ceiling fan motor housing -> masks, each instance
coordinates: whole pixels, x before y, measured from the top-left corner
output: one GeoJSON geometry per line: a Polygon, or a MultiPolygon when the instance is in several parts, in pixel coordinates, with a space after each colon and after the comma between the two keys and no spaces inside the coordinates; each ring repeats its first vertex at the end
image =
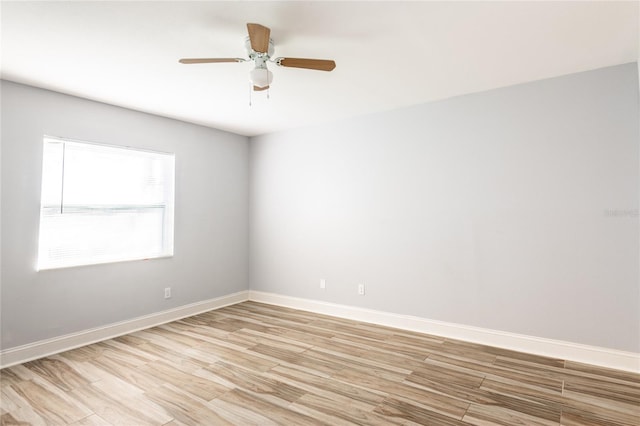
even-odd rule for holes
{"type": "Polygon", "coordinates": [[[267,52],[257,52],[252,49],[251,44],[250,38],[246,36],[245,43],[245,48],[247,52],[248,57],[253,60],[258,57],[266,57],[265,61],[269,59],[273,55],[274,51],[274,44],[273,39],[269,38],[269,46],[267,52]]]}

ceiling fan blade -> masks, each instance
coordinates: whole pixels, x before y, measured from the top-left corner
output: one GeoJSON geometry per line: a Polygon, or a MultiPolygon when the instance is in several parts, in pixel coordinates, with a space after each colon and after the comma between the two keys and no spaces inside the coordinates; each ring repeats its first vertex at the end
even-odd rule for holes
{"type": "Polygon", "coordinates": [[[270,32],[270,28],[254,23],[247,23],[247,27],[250,41],[251,47],[254,51],[260,53],[264,53],[268,52],[269,46],[270,32]]]}
{"type": "Polygon", "coordinates": [[[280,66],[289,67],[309,69],[327,71],[332,71],[336,66],[335,62],[332,60],[310,59],[300,58],[279,58],[274,61],[280,66]]]}
{"type": "Polygon", "coordinates": [[[255,91],[263,91],[269,89],[269,86],[261,87],[255,86],[254,84],[253,89],[255,91]]]}
{"type": "Polygon", "coordinates": [[[246,60],[242,58],[184,58],[179,60],[180,63],[187,64],[211,63],[217,63],[238,62],[243,62],[246,60]]]}

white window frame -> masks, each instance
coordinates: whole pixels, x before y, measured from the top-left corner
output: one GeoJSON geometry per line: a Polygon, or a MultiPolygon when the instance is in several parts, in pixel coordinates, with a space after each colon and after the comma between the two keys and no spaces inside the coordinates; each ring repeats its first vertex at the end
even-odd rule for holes
{"type": "MultiPolygon", "coordinates": [[[[108,144],[97,143],[44,135],[43,140],[43,153],[39,240],[36,270],[42,270],[64,268],[88,265],[132,261],[172,257],[174,252],[175,157],[174,153],[169,153],[108,144]],[[162,201],[153,203],[103,204],[75,204],[71,206],[65,204],[64,195],[64,159],[62,165],[60,181],[53,184],[61,185],[62,190],[58,206],[45,202],[45,187],[48,183],[44,171],[46,158],[44,154],[48,143],[65,144],[64,148],[72,144],[75,148],[86,146],[87,152],[93,148],[98,152],[110,153],[114,155],[122,155],[127,151],[131,152],[132,156],[145,157],[162,165],[162,201]],[[161,239],[160,250],[157,243],[154,249],[143,253],[139,251],[135,255],[129,254],[107,254],[89,257],[85,256],[73,257],[73,255],[61,256],[52,256],[52,243],[47,247],[47,235],[51,235],[50,229],[46,223],[48,218],[60,218],[65,214],[70,215],[77,214],[86,218],[115,217],[128,214],[133,218],[137,216],[134,212],[148,213],[152,209],[162,209],[161,219],[161,235],[156,235],[155,239],[161,239]],[[60,213],[54,212],[54,206],[60,213]]],[[[87,247],[77,247],[79,253],[87,247]]]]}

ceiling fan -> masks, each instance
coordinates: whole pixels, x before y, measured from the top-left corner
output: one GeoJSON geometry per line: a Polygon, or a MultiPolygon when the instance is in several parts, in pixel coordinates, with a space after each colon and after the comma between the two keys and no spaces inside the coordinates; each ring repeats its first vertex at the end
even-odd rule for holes
{"type": "Polygon", "coordinates": [[[187,64],[238,62],[254,61],[255,67],[250,73],[250,80],[253,86],[253,90],[260,91],[268,89],[273,79],[273,73],[267,69],[267,62],[272,62],[279,66],[327,71],[332,71],[336,65],[333,60],[297,58],[289,58],[279,57],[271,60],[274,50],[274,43],[270,36],[270,28],[254,23],[247,23],[248,34],[245,43],[248,59],[242,58],[184,58],[179,60],[180,63],[187,64]]]}

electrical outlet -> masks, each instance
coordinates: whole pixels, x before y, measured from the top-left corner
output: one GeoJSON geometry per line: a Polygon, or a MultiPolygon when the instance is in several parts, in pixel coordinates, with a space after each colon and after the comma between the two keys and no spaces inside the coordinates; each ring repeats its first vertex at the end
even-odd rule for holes
{"type": "Polygon", "coordinates": [[[365,285],[363,284],[359,284],[358,287],[358,294],[361,295],[365,295],[365,285]]]}
{"type": "Polygon", "coordinates": [[[320,282],[320,289],[325,289],[326,287],[326,281],[325,279],[321,279],[320,282]]]}
{"type": "Polygon", "coordinates": [[[164,289],[164,298],[166,299],[171,298],[171,289],[172,288],[168,287],[164,289]]]}

